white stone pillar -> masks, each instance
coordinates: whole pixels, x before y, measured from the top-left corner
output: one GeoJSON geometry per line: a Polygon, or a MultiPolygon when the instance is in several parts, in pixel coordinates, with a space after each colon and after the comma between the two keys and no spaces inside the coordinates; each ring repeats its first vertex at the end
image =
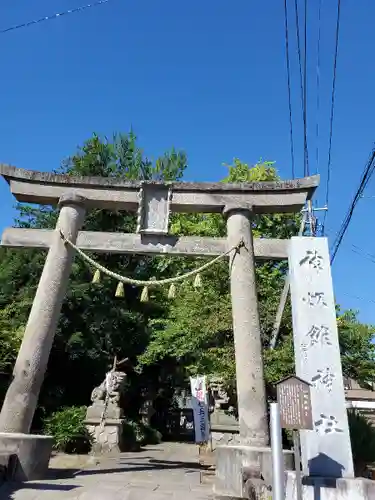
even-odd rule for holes
{"type": "Polygon", "coordinates": [[[224,213],[227,217],[227,235],[229,247],[236,245],[242,240],[244,245],[230,256],[230,276],[236,367],[237,391],[240,434],[242,443],[251,446],[269,446],[269,434],[267,416],[265,386],[263,369],[262,346],[256,284],[255,267],[251,221],[251,208],[226,207],[224,213]]]}
{"type": "Polygon", "coordinates": [[[52,243],[49,250],[33,303],[24,335],[13,372],[13,377],[5,398],[0,415],[0,432],[8,432],[29,433],[44,377],[60,314],[62,303],[65,295],[75,251],[63,242],[59,230],[61,229],[66,237],[75,242],[84,220],[85,214],[84,199],[79,196],[68,194],[60,198],[59,207],[61,208],[52,243]]]}
{"type": "Polygon", "coordinates": [[[289,266],[293,321],[295,364],[296,375],[311,384],[311,398],[314,429],[301,431],[302,466],[305,475],[327,477],[343,477],[350,478],[354,476],[352,455],[344,390],[337,325],[334,295],[333,290],[327,238],[299,237],[292,237],[290,243],[289,266]]]}

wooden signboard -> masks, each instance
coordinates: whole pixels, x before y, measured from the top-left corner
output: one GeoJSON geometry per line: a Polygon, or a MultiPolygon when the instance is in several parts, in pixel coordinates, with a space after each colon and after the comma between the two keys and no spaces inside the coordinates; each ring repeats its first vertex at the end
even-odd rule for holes
{"type": "Polygon", "coordinates": [[[295,376],[291,376],[277,383],[277,399],[280,409],[281,427],[285,429],[298,430],[309,430],[313,429],[313,424],[310,391],[310,384],[295,376]]]}
{"type": "Polygon", "coordinates": [[[301,473],[301,464],[300,445],[299,430],[313,430],[312,409],[310,391],[310,384],[296,376],[290,376],[281,381],[277,385],[277,397],[280,413],[281,428],[293,430],[293,443],[296,471],[296,496],[297,500],[303,500],[303,495],[301,473]]]}

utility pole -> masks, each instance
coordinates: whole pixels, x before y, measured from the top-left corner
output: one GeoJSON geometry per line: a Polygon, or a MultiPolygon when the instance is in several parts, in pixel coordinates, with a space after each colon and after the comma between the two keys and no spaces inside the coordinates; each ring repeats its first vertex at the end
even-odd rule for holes
{"type": "MultiPolygon", "coordinates": [[[[308,236],[316,236],[319,228],[319,224],[318,219],[314,214],[316,212],[326,211],[328,210],[327,206],[319,208],[313,208],[311,205],[311,201],[310,199],[307,206],[308,207],[301,210],[302,214],[308,214],[308,216],[305,221],[305,229],[307,225],[308,226],[309,232],[308,236]]],[[[301,236],[300,233],[299,236],[301,236]]]]}

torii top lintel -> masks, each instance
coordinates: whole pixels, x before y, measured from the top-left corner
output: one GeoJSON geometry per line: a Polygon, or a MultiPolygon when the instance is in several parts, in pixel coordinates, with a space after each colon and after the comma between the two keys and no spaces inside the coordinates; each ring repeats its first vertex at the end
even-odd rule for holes
{"type": "Polygon", "coordinates": [[[116,178],[90,177],[78,177],[21,169],[8,165],[0,164],[0,174],[8,182],[12,193],[18,201],[23,202],[50,205],[57,205],[61,196],[70,193],[82,196],[86,199],[89,208],[100,208],[136,211],[139,203],[139,193],[142,186],[149,184],[162,187],[168,185],[171,194],[170,209],[175,212],[204,212],[208,213],[221,212],[227,205],[239,207],[252,206],[254,211],[258,213],[270,213],[295,212],[301,209],[313,193],[319,184],[319,176],[315,176],[292,180],[273,182],[258,182],[229,184],[225,183],[159,182],[143,183],[139,181],[127,181],[116,178]]]}

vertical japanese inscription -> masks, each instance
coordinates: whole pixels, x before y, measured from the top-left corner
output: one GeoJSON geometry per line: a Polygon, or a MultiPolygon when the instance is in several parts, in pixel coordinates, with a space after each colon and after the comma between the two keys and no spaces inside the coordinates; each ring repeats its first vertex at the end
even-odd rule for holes
{"type": "Polygon", "coordinates": [[[320,414],[320,418],[314,422],[314,427],[316,432],[321,434],[326,435],[334,433],[340,433],[344,432],[335,416],[333,415],[328,415],[320,414]]]}
{"type": "Polygon", "coordinates": [[[303,297],[302,300],[304,302],[309,306],[312,307],[327,307],[327,301],[326,303],[324,292],[310,292],[310,290],[307,294],[307,297],[303,297]]]}
{"type": "Polygon", "coordinates": [[[291,241],[289,262],[294,334],[296,374],[311,384],[311,399],[314,432],[301,430],[301,443],[303,470],[307,474],[326,476],[338,474],[338,469],[343,477],[353,477],[353,466],[343,383],[337,328],[335,304],[333,291],[327,240],[322,238],[293,237],[291,241]],[[323,454],[330,458],[329,463],[341,465],[330,470],[315,458],[323,454]]]}
{"type": "Polygon", "coordinates": [[[316,373],[312,378],[311,381],[311,385],[316,388],[321,387],[325,389],[329,392],[333,391],[332,390],[333,383],[336,377],[334,373],[332,372],[330,367],[326,367],[325,369],[318,369],[316,373]]]}
{"type": "Polygon", "coordinates": [[[330,338],[330,334],[329,327],[325,325],[313,324],[309,329],[305,335],[305,340],[301,344],[301,349],[306,360],[307,352],[310,348],[316,346],[331,346],[332,344],[330,338]]]}
{"type": "Polygon", "coordinates": [[[324,261],[323,257],[317,250],[313,249],[313,250],[308,249],[310,250],[306,250],[305,256],[300,260],[299,265],[302,266],[308,267],[313,270],[317,273],[323,271],[324,267],[323,268],[324,261]]]}

